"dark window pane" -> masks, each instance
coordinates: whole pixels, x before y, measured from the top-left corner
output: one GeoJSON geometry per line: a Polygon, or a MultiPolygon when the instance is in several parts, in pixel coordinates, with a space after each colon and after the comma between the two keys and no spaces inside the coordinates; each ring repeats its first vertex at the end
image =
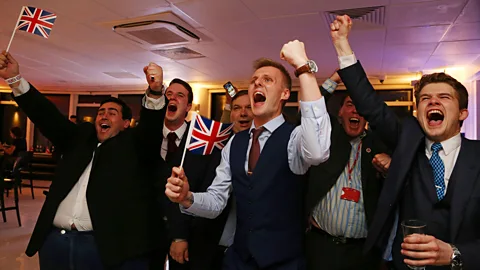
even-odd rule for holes
{"type": "Polygon", "coordinates": [[[412,101],[411,94],[411,90],[380,90],[376,92],[378,93],[378,95],[385,101],[412,101]]]}
{"type": "Polygon", "coordinates": [[[132,111],[132,117],[136,123],[137,122],[138,122],[140,118],[140,112],[142,104],[142,99],[144,96],[143,94],[140,94],[136,95],[119,95],[119,99],[123,100],[131,109],[132,111]]]}
{"type": "Polygon", "coordinates": [[[211,96],[211,109],[210,107],[211,113],[211,119],[215,120],[216,121],[220,121],[224,107],[226,102],[226,98],[225,93],[212,93],[211,96]]]}
{"type": "Polygon", "coordinates": [[[81,122],[89,122],[94,123],[97,114],[98,108],[99,107],[77,107],[77,120],[79,120],[81,122]]]}
{"type": "Polygon", "coordinates": [[[79,95],[78,99],[78,103],[96,103],[100,104],[102,101],[107,99],[111,97],[110,95],[79,95]]]}
{"type": "Polygon", "coordinates": [[[285,106],[283,109],[283,114],[285,118],[286,121],[292,124],[297,125],[299,122],[299,116],[298,107],[296,106],[285,106]]]}
{"type": "Polygon", "coordinates": [[[0,105],[0,111],[2,115],[3,123],[1,133],[1,143],[5,143],[12,144],[12,139],[10,135],[10,129],[16,126],[21,128],[24,136],[26,131],[26,122],[27,118],[25,113],[18,107],[13,105],[0,105]]]}
{"type": "Polygon", "coordinates": [[[0,93],[0,99],[4,101],[10,101],[14,100],[11,94],[12,93],[0,93]]]}
{"type": "Polygon", "coordinates": [[[291,91],[290,94],[290,96],[288,100],[286,101],[289,102],[298,102],[298,91],[291,91]]]}
{"type": "MultiPolygon", "coordinates": [[[[70,95],[66,94],[46,94],[45,97],[50,100],[67,119],[68,119],[69,115],[69,109],[70,95]]],[[[50,148],[52,145],[50,141],[45,137],[41,133],[39,129],[38,129],[36,125],[34,129],[34,134],[33,143],[34,149],[37,149],[37,145],[42,146],[42,150],[43,152],[45,148],[50,148]]]]}

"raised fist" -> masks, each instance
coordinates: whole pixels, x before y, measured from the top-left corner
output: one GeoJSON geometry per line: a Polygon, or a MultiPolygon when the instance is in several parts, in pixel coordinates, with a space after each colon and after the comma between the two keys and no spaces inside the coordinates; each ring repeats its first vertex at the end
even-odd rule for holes
{"type": "Polygon", "coordinates": [[[306,56],[305,47],[304,43],[297,40],[294,40],[289,42],[283,46],[281,51],[280,54],[281,59],[282,59],[286,61],[290,64],[296,69],[304,65],[305,65],[308,60],[308,57],[306,56]]]}

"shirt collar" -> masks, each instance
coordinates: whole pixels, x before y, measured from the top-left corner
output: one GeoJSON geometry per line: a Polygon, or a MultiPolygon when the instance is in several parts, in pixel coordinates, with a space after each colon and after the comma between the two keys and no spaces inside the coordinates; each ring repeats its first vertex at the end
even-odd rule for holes
{"type": "MultiPolygon", "coordinates": [[[[459,132],[458,134],[442,142],[440,142],[442,146],[442,148],[446,156],[447,156],[451,153],[461,145],[461,135],[459,132]]],[[[431,147],[434,142],[426,138],[425,140],[426,146],[426,150],[429,155],[433,154],[432,153],[431,147]]]]}
{"type": "MultiPolygon", "coordinates": [[[[286,121],[281,113],[280,115],[274,118],[262,126],[269,132],[272,133],[280,126],[286,121]]],[[[256,128],[255,125],[254,121],[252,121],[252,125],[249,130],[249,132],[250,134],[252,130],[256,128]]]]}
{"type": "Polygon", "coordinates": [[[183,136],[184,135],[187,128],[187,124],[185,121],[177,130],[173,131],[169,130],[165,125],[164,123],[163,128],[163,137],[166,138],[170,132],[175,132],[178,138],[179,139],[181,140],[183,136]]]}

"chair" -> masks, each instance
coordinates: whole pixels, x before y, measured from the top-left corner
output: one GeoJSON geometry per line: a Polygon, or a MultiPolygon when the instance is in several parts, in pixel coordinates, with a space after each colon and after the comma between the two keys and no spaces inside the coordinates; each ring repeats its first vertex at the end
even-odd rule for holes
{"type": "Polygon", "coordinates": [[[28,154],[19,154],[19,156],[17,157],[13,166],[13,169],[10,174],[2,178],[0,184],[0,210],[2,213],[3,221],[6,222],[6,211],[15,210],[17,215],[18,224],[21,226],[21,222],[19,204],[19,196],[18,191],[22,181],[21,174],[21,170],[24,166],[24,165],[28,158],[28,154]],[[5,207],[5,203],[4,196],[5,190],[10,191],[8,190],[13,189],[14,197],[14,207],[5,207]]]}
{"type": "MultiPolygon", "coordinates": [[[[19,153],[19,157],[23,157],[23,158],[21,162],[19,170],[20,172],[24,172],[28,174],[28,180],[30,180],[30,184],[23,184],[26,186],[30,186],[31,193],[32,197],[32,199],[35,199],[34,192],[33,177],[33,173],[31,165],[31,162],[33,158],[33,151],[24,151],[26,152],[21,152],[19,153]]],[[[20,185],[20,195],[22,192],[22,185],[20,185]]]]}

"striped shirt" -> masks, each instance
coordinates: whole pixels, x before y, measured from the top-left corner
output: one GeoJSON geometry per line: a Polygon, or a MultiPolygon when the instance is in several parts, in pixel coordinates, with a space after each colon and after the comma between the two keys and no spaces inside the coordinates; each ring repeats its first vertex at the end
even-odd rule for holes
{"type": "Polygon", "coordinates": [[[312,215],[315,220],[322,230],[334,236],[350,238],[366,238],[367,234],[367,228],[364,204],[361,176],[361,138],[359,137],[350,142],[352,146],[350,153],[349,164],[346,165],[343,172],[339,177],[336,183],[327,194],[314,209],[312,215]],[[342,191],[343,187],[349,187],[360,191],[360,198],[358,202],[355,202],[341,199],[342,191]],[[351,174],[351,180],[349,180],[349,167],[354,165],[351,174]],[[354,162],[359,150],[357,162],[354,162]]]}

